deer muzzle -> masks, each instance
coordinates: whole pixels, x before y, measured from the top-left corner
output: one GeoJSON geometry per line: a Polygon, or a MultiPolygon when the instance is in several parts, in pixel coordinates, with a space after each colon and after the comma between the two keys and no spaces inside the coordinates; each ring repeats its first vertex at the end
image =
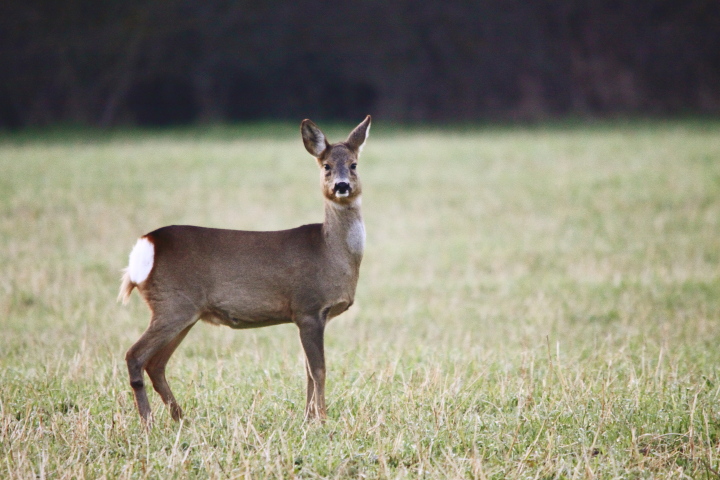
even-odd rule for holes
{"type": "Polygon", "coordinates": [[[333,191],[337,197],[345,197],[349,196],[352,189],[351,188],[350,184],[346,182],[337,182],[334,187],[333,191]]]}

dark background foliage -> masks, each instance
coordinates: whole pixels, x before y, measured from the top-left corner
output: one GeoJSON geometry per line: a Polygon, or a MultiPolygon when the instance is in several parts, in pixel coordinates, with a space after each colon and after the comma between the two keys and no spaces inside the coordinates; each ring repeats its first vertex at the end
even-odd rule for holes
{"type": "Polygon", "coordinates": [[[397,121],[474,121],[490,119],[541,119],[568,116],[720,114],[720,3],[716,0],[502,0],[468,1],[453,0],[332,2],[328,1],[168,0],[6,0],[0,4],[0,126],[16,127],[64,122],[105,126],[119,124],[161,125],[207,121],[316,118],[358,121],[366,112],[397,121]]]}

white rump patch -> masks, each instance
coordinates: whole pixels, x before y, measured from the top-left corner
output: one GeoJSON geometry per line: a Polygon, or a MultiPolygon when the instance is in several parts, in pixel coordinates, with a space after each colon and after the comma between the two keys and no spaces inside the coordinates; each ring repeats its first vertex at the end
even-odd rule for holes
{"type": "Polygon", "coordinates": [[[146,237],[138,239],[129,256],[129,264],[127,270],[130,280],[135,284],[139,284],[146,280],[153,267],[154,261],[154,245],[146,237]]]}

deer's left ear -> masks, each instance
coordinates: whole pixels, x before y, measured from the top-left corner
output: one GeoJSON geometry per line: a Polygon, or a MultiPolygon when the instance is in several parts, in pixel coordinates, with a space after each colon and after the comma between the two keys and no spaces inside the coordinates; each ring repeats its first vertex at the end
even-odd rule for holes
{"type": "Polygon", "coordinates": [[[372,116],[368,115],[363,122],[362,122],[351,132],[346,141],[346,145],[357,153],[361,152],[369,133],[371,122],[371,117],[372,116]]]}

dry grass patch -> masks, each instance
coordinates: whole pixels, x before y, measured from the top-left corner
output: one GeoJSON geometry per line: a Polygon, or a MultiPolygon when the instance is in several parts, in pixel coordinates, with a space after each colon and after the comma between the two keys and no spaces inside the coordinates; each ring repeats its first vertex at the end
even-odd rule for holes
{"type": "Polygon", "coordinates": [[[158,423],[148,436],[142,430],[127,381],[123,354],[145,327],[150,314],[136,296],[127,309],[115,304],[119,273],[136,236],[165,224],[188,223],[230,228],[277,229],[320,220],[322,209],[315,164],[307,157],[295,129],[123,134],[52,139],[5,136],[0,143],[0,403],[0,478],[276,477],[283,478],[716,478],[720,469],[720,133],[719,124],[660,123],[564,129],[557,128],[444,131],[387,131],[378,123],[361,160],[368,242],[355,309],[330,323],[327,333],[329,421],[324,425],[303,423],[304,375],[296,329],[290,325],[240,332],[200,325],[194,329],[169,364],[168,378],[188,420],[173,424],[156,395],[151,394],[158,423]]]}

